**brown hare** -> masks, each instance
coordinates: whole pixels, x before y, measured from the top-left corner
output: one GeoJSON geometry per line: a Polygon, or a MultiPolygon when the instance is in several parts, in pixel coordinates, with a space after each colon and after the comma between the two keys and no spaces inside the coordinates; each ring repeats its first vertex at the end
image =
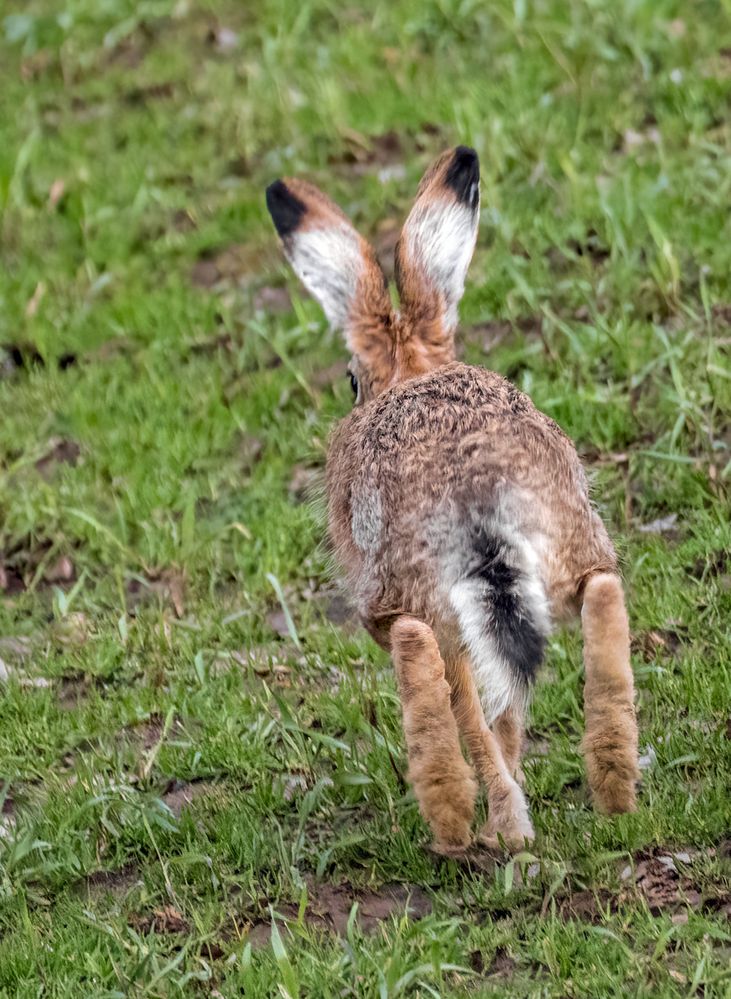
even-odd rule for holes
{"type": "Polygon", "coordinates": [[[487,791],[488,820],[477,841],[490,847],[519,848],[534,835],[521,785],[520,761],[526,701],[552,625],[580,613],[584,635],[586,732],[583,744],[595,806],[608,813],[629,811],[636,805],[637,738],[627,616],[614,548],[589,499],[586,477],[571,441],[515,387],[494,372],[456,362],[454,338],[465,277],[476,241],[479,216],[479,161],[474,150],[461,146],[443,153],[424,175],[396,250],[396,280],[400,301],[396,310],[374,251],[334,203],[310,183],[295,179],[278,180],[267,189],[267,204],[291,266],[347,341],[356,405],[331,436],[327,465],[329,535],[365,628],[392,656],[399,686],[411,784],[438,851],[456,855],[470,845],[476,788],[473,770],[461,755],[460,736],[487,791]]]}

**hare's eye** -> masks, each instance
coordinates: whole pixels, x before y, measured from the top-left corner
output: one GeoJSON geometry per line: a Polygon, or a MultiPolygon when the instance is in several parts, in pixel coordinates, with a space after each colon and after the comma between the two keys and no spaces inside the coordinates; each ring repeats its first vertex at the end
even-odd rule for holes
{"type": "Polygon", "coordinates": [[[358,381],[355,375],[352,372],[348,372],[349,376],[351,388],[353,392],[354,397],[357,397],[358,393],[358,381]]]}

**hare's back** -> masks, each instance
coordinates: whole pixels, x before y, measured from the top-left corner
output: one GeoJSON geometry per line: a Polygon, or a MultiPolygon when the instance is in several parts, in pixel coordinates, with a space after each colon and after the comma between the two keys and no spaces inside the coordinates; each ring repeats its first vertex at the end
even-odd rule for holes
{"type": "Polygon", "coordinates": [[[498,487],[513,485],[524,490],[544,492],[547,483],[561,484],[581,472],[574,448],[555,422],[536,409],[528,397],[495,372],[455,362],[426,375],[397,385],[366,406],[355,410],[340,426],[333,437],[328,464],[329,489],[346,482],[351,496],[360,488],[395,494],[389,498],[397,509],[409,495],[415,505],[444,499],[471,501],[498,487]]]}
{"type": "Polygon", "coordinates": [[[457,363],[393,387],[368,405],[354,410],[335,430],[328,456],[327,479],[330,537],[336,557],[348,577],[364,620],[395,606],[432,621],[436,602],[461,579],[476,576],[485,560],[541,579],[558,614],[572,603],[581,574],[593,565],[614,565],[614,554],[601,522],[591,507],[585,475],[572,443],[553,421],[536,409],[529,398],[496,373],[457,363]]]}

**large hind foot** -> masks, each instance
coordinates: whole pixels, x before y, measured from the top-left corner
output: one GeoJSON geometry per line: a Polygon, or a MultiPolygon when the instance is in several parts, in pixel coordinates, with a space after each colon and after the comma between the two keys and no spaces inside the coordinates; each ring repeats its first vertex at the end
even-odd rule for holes
{"type": "Polygon", "coordinates": [[[638,735],[634,707],[634,687],[629,651],[629,628],[620,579],[615,574],[601,573],[590,578],[586,584],[583,597],[582,622],[584,637],[585,684],[584,695],[586,730],[583,743],[589,783],[597,809],[606,813],[620,813],[634,810],[636,803],[636,783],[639,777],[637,754],[638,735]]]}
{"type": "MultiPolygon", "coordinates": [[[[477,773],[486,788],[488,803],[488,821],[478,836],[478,842],[491,849],[500,849],[503,843],[509,850],[519,850],[535,838],[523,792],[509,770],[500,740],[487,726],[469,662],[466,656],[452,662],[449,675],[452,688],[452,707],[460,730],[477,773]]],[[[517,730],[514,723],[521,715],[516,712],[509,725],[511,738],[506,741],[511,765],[517,768],[520,748],[522,725],[517,730]]]]}
{"type": "Polygon", "coordinates": [[[471,843],[471,830],[477,786],[472,769],[462,756],[456,722],[450,706],[450,688],[445,678],[445,669],[434,634],[427,625],[413,618],[402,616],[393,625],[391,631],[391,650],[399,686],[403,717],[403,726],[409,761],[408,778],[413,787],[422,815],[429,825],[434,836],[433,850],[441,854],[455,856],[463,852],[471,843]]]}
{"type": "Polygon", "coordinates": [[[479,833],[477,839],[480,844],[490,849],[496,850],[504,847],[511,851],[518,851],[533,841],[535,836],[524,795],[517,783],[509,776],[499,781],[494,781],[492,786],[488,788],[488,821],[479,833]]]}

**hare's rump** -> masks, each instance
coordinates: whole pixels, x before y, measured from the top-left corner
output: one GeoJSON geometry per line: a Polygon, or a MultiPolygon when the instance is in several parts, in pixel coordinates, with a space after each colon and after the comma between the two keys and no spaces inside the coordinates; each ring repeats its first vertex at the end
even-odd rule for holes
{"type": "Polygon", "coordinates": [[[389,625],[402,612],[427,622],[439,636],[441,650],[447,662],[468,649],[488,721],[523,699],[537,669],[552,619],[575,610],[583,575],[598,568],[614,569],[614,554],[602,526],[590,506],[584,473],[571,443],[554,422],[537,410],[528,398],[498,374],[456,362],[392,388],[371,403],[357,409],[336,429],[327,462],[331,537],[340,563],[345,567],[365,626],[386,646],[389,625]]]}

